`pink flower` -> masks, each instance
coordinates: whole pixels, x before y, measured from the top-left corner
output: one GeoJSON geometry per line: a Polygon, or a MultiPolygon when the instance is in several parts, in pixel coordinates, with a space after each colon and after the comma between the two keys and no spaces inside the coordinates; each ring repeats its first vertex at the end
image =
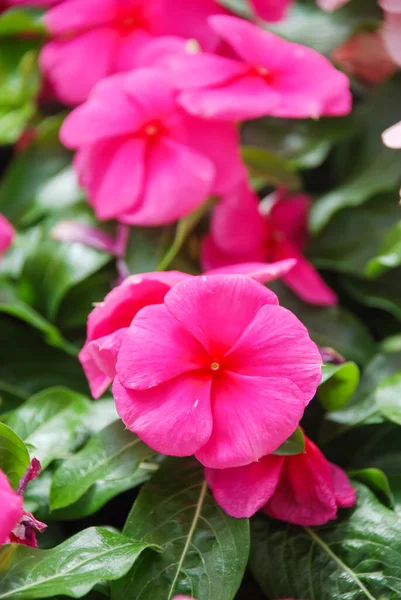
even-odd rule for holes
{"type": "Polygon", "coordinates": [[[214,468],[224,468],[245,465],[273,451],[291,435],[297,426],[321,379],[321,355],[304,327],[292,313],[279,306],[276,296],[266,288],[248,277],[236,275],[211,275],[185,279],[176,285],[166,294],[163,304],[145,307],[136,315],[124,337],[118,356],[113,391],[118,412],[127,427],[158,452],[179,456],[195,455],[204,465],[214,468]]]}
{"type": "Polygon", "coordinates": [[[82,184],[88,191],[89,199],[99,219],[104,220],[115,218],[124,223],[140,225],[162,225],[176,220],[194,210],[212,193],[220,193],[244,176],[245,170],[240,158],[238,133],[234,125],[207,122],[187,116],[177,104],[174,92],[165,73],[158,69],[144,68],[129,74],[120,74],[106,79],[97,85],[87,102],[73,111],[64,122],[60,137],[67,147],[79,149],[75,164],[82,184]]]}
{"type": "Polygon", "coordinates": [[[401,67],[401,3],[397,0],[381,0],[379,5],[383,8],[385,17],[383,30],[382,32],[385,44],[388,51],[393,60],[401,67]]]}
{"type": "Polygon", "coordinates": [[[273,262],[291,258],[296,259],[297,265],[282,279],[303,300],[312,304],[323,305],[334,305],[337,300],[335,294],[324,282],[318,273],[302,254],[308,237],[307,230],[307,219],[311,201],[307,195],[287,195],[281,190],[268,199],[267,213],[262,215],[256,194],[250,189],[247,183],[243,182],[229,193],[216,207],[213,214],[210,233],[204,240],[202,251],[202,268],[207,270],[235,263],[267,260],[273,262]]]}
{"type": "Polygon", "coordinates": [[[0,213],[0,255],[4,253],[8,248],[11,244],[15,235],[15,230],[5,217],[0,213]]]}
{"type": "Polygon", "coordinates": [[[259,17],[267,21],[272,22],[280,21],[286,17],[286,14],[289,7],[293,2],[293,0],[249,0],[249,1],[255,12],[259,17]]]}
{"type": "Polygon", "coordinates": [[[250,517],[261,508],[270,516],[296,525],[309,526],[322,525],[337,517],[337,508],[348,508],[355,505],[356,495],[345,473],[337,466],[328,462],[316,445],[305,436],[305,452],[294,456],[285,456],[268,455],[257,462],[238,468],[218,470],[206,468],[206,477],[216,500],[228,514],[237,518],[250,517]]]}
{"type": "MultiPolygon", "coordinates": [[[[128,277],[123,283],[112,290],[101,303],[97,304],[88,317],[86,342],[80,353],[79,358],[89,383],[93,397],[98,398],[104,393],[111,383],[115,375],[115,367],[119,350],[123,339],[133,319],[140,309],[146,306],[162,303],[167,292],[177,283],[192,276],[182,273],[174,271],[166,272],[145,273],[128,277]]],[[[216,270],[216,274],[235,273],[244,274],[262,283],[266,283],[280,277],[294,267],[294,261],[289,260],[270,265],[258,263],[236,265],[216,270]]]]}
{"type": "Polygon", "coordinates": [[[0,546],[8,541],[11,532],[23,516],[23,503],[22,499],[12,488],[5,474],[0,469],[0,505],[2,508],[0,518],[0,546]]]}
{"type": "Polygon", "coordinates": [[[135,65],[136,55],[145,44],[155,36],[162,35],[177,35],[190,38],[196,37],[204,48],[213,50],[218,42],[218,35],[211,30],[207,22],[207,16],[227,12],[213,0],[192,0],[188,2],[168,0],[65,0],[61,4],[49,10],[45,17],[45,22],[50,34],[54,39],[45,45],[40,58],[41,67],[49,79],[58,97],[67,104],[78,104],[84,101],[95,84],[105,77],[118,72],[131,70],[135,65]],[[96,59],[88,61],[88,56],[96,59]]]}
{"type": "Polygon", "coordinates": [[[386,130],[383,134],[382,137],[384,144],[390,148],[397,149],[401,149],[401,121],[386,130]]]}
{"type": "Polygon", "coordinates": [[[322,115],[342,115],[350,113],[352,102],[348,78],[333,67],[327,59],[313,50],[298,44],[291,43],[242,19],[225,15],[210,17],[209,24],[238,55],[238,60],[204,52],[189,52],[174,57],[170,64],[174,84],[181,93],[178,100],[186,110],[195,116],[228,120],[250,119],[267,115],[290,118],[317,118],[322,115]]]}

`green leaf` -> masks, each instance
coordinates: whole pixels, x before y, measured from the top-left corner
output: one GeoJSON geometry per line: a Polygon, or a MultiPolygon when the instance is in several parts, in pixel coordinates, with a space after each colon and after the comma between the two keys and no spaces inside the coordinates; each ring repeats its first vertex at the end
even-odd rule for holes
{"type": "Polygon", "coordinates": [[[399,371],[382,380],[378,386],[375,393],[376,404],[381,413],[389,420],[401,426],[401,371],[399,371]]]}
{"type": "Polygon", "coordinates": [[[353,479],[362,483],[371,489],[379,498],[384,500],[389,507],[393,507],[393,498],[388,478],[382,470],[375,468],[367,468],[358,470],[348,471],[348,475],[353,479]]]}
{"type": "Polygon", "coordinates": [[[130,236],[125,259],[129,272],[134,274],[155,271],[160,263],[170,240],[166,228],[162,230],[158,228],[132,228],[130,232],[130,236]]]}
{"type": "Polygon", "coordinates": [[[390,269],[401,265],[401,221],[399,221],[391,231],[390,231],[385,239],[378,255],[369,262],[366,268],[366,274],[370,277],[376,277],[390,269]]]}
{"type": "Polygon", "coordinates": [[[273,454],[278,455],[286,456],[299,454],[305,452],[305,438],[302,430],[299,426],[292,436],[283,443],[273,454]]]}
{"type": "MultiPolygon", "coordinates": [[[[113,484],[113,491],[115,495],[142,483],[152,469],[141,464],[156,453],[146,446],[139,438],[124,427],[123,423],[119,419],[98,433],[94,435],[82,450],[61,465],[54,475],[51,491],[50,506],[52,510],[63,508],[72,504],[81,498],[96,483],[105,481],[113,484]]],[[[91,499],[93,503],[93,493],[91,499]]]]}
{"type": "Polygon", "coordinates": [[[16,488],[20,479],[24,474],[30,462],[29,453],[24,443],[16,433],[6,425],[4,423],[0,423],[0,468],[6,475],[10,481],[12,486],[16,488]]]}
{"type": "Polygon", "coordinates": [[[296,191],[302,188],[302,181],[300,177],[295,171],[290,163],[274,153],[262,148],[246,146],[242,146],[242,157],[249,170],[252,177],[263,178],[265,185],[279,186],[282,185],[291,190],[296,191]]]}
{"type": "Polygon", "coordinates": [[[358,366],[352,362],[348,362],[340,365],[336,365],[328,364],[323,366],[322,375],[322,381],[318,389],[318,396],[324,408],[328,411],[338,410],[346,405],[356,390],[358,386],[360,374],[358,366]]]}
{"type": "Polygon", "coordinates": [[[382,275],[378,278],[372,281],[348,277],[342,279],[342,284],[347,293],[355,300],[363,305],[385,311],[392,315],[399,321],[401,321],[401,267],[382,275]]]}
{"type": "Polygon", "coordinates": [[[322,196],[315,203],[310,214],[311,229],[315,232],[319,232],[330,220],[336,212],[346,207],[359,206],[369,199],[382,192],[395,190],[401,181],[401,154],[384,146],[381,137],[382,132],[399,119],[399,106],[401,102],[401,76],[397,76],[373,92],[367,104],[361,108],[361,124],[363,132],[358,151],[354,153],[354,159],[351,172],[346,181],[322,196]]]}
{"type": "Polygon", "coordinates": [[[0,577],[0,599],[11,598],[21,600],[29,600],[47,598],[54,598],[57,594],[76,598],[80,598],[90,591],[98,582],[116,580],[125,574],[149,544],[139,542],[102,528],[94,527],[83,531],[51,550],[36,550],[21,545],[4,547],[0,554],[0,566],[3,565],[3,573],[0,577]]]}
{"type": "Polygon", "coordinates": [[[364,365],[372,356],[375,350],[374,340],[366,327],[350,312],[339,306],[324,308],[309,305],[301,301],[287,288],[281,282],[275,282],[268,285],[274,292],[278,294],[281,304],[297,315],[307,328],[312,339],[320,346],[333,348],[348,359],[364,365]]]}
{"type": "Polygon", "coordinates": [[[46,32],[43,22],[43,11],[34,8],[30,8],[12,8],[5,11],[0,15],[0,36],[13,36],[19,34],[45,34],[46,32]]]}
{"type": "Polygon", "coordinates": [[[350,600],[398,600],[401,596],[401,578],[399,557],[401,550],[401,520],[396,514],[381,504],[369,489],[357,483],[358,504],[355,510],[342,511],[339,520],[316,529],[291,526],[260,515],[252,521],[252,548],[250,564],[253,573],[268,598],[313,598],[321,600],[345,599],[350,600]]]}
{"type": "Polygon", "coordinates": [[[88,428],[84,420],[90,413],[90,402],[84,397],[68,389],[59,387],[46,390],[32,397],[20,407],[6,416],[6,422],[25,442],[33,447],[32,454],[40,460],[43,468],[47,467],[53,460],[64,457],[83,442],[88,432],[88,428]]]}
{"type": "Polygon", "coordinates": [[[247,520],[237,520],[229,517],[216,504],[208,491],[202,468],[192,459],[168,459],[149,483],[144,486],[126,522],[124,533],[136,539],[156,544],[162,548],[162,553],[145,552],[131,571],[121,580],[112,585],[112,600],[125,600],[130,597],[145,600],[171,600],[175,594],[186,594],[201,600],[232,600],[235,596],[245,571],[249,549],[249,526],[247,520]]]}

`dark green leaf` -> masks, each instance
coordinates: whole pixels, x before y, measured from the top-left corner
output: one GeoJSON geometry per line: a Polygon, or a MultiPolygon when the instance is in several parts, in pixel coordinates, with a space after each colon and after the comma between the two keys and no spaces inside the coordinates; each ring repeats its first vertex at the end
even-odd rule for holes
{"type": "Polygon", "coordinates": [[[381,246],[379,254],[368,263],[366,270],[367,275],[371,277],[377,277],[389,269],[399,266],[401,263],[401,220],[395,226],[388,234],[384,241],[382,246],[381,246]]]}
{"type": "Polygon", "coordinates": [[[249,552],[249,526],[247,520],[238,520],[230,518],[217,506],[209,492],[200,465],[191,459],[182,460],[168,459],[151,481],[144,486],[127,520],[124,533],[136,539],[156,544],[162,548],[162,553],[146,552],[126,576],[112,586],[112,600],[125,600],[129,597],[144,600],[170,600],[176,594],[187,594],[201,600],[230,600],[234,598],[243,576],[249,552]]]}
{"type": "Polygon", "coordinates": [[[260,515],[252,521],[252,547],[250,563],[252,571],[268,598],[313,598],[321,600],[345,599],[350,600],[398,600],[401,596],[400,554],[401,550],[401,520],[396,514],[381,504],[371,491],[357,483],[358,503],[356,510],[343,511],[338,521],[316,529],[291,526],[260,515]]]}
{"type": "Polygon", "coordinates": [[[265,149],[256,147],[245,146],[241,148],[244,162],[248,166],[251,176],[261,178],[263,178],[265,185],[279,186],[282,185],[291,190],[298,190],[302,188],[302,181],[289,162],[277,155],[265,149]]]}
{"type": "Polygon", "coordinates": [[[318,394],[320,400],[324,408],[328,411],[338,410],[346,405],[358,387],[359,379],[359,368],[354,362],[348,362],[340,365],[335,365],[329,364],[323,366],[322,377],[322,382],[319,387],[318,394]]]}
{"type": "Polygon", "coordinates": [[[75,448],[79,446],[85,438],[88,430],[85,420],[90,413],[91,404],[85,397],[65,388],[52,388],[38,394],[31,398],[16,410],[6,416],[6,423],[28,444],[33,447],[32,454],[41,461],[43,469],[57,458],[63,458],[75,448]]]}
{"type": "Polygon", "coordinates": [[[29,453],[24,443],[16,433],[6,425],[4,423],[0,423],[0,469],[6,474],[14,488],[16,488],[20,479],[25,472],[29,464],[30,460],[29,453]]]}
{"type": "MultiPolygon", "coordinates": [[[[149,448],[136,436],[125,428],[123,424],[119,419],[98,433],[94,435],[82,450],[61,465],[53,477],[50,502],[51,510],[67,507],[81,498],[94,484],[100,484],[97,489],[101,489],[102,482],[107,482],[113,486],[114,495],[140,484],[147,478],[157,465],[148,465],[143,463],[156,453],[149,448]]],[[[93,492],[90,500],[94,502],[93,492]]]]}
{"type": "Polygon", "coordinates": [[[149,544],[139,542],[108,530],[96,527],[82,531],[52,550],[36,550],[23,546],[5,546],[0,554],[0,584],[0,599],[7,598],[26,600],[53,598],[58,594],[75,598],[80,598],[90,591],[98,582],[116,580],[125,574],[149,544]]]}
{"type": "Polygon", "coordinates": [[[299,426],[292,436],[277,449],[274,454],[283,456],[294,455],[302,453],[305,451],[305,438],[302,430],[299,426]]]}
{"type": "Polygon", "coordinates": [[[393,499],[388,478],[382,470],[375,468],[367,468],[359,470],[349,471],[348,474],[352,479],[362,483],[368,487],[377,495],[379,499],[383,499],[389,507],[393,507],[393,499]]]}
{"type": "Polygon", "coordinates": [[[19,34],[25,34],[29,33],[42,34],[46,34],[42,18],[43,12],[37,9],[25,7],[27,8],[12,8],[3,12],[0,18],[0,36],[7,36],[19,34]]]}
{"type": "Polygon", "coordinates": [[[366,306],[379,309],[387,312],[392,315],[399,321],[401,321],[401,268],[389,272],[372,281],[348,277],[342,279],[342,284],[347,293],[358,302],[366,306]]]}
{"type": "Polygon", "coordinates": [[[133,228],[131,231],[125,259],[130,273],[141,273],[155,271],[161,260],[170,242],[167,229],[162,230],[153,228],[133,228]]]}

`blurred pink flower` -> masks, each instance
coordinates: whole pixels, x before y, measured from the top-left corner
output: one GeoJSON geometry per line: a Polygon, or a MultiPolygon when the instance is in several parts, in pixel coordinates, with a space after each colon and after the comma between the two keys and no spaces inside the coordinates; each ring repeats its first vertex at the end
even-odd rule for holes
{"type": "Polygon", "coordinates": [[[194,455],[203,464],[215,469],[246,465],[273,451],[294,432],[321,379],[321,355],[301,322],[289,311],[279,306],[276,296],[266,288],[248,277],[235,275],[212,275],[184,279],[166,294],[163,304],[145,307],[136,315],[124,337],[118,356],[113,391],[118,413],[127,427],[158,452],[178,456],[194,455]]]}
{"type": "Polygon", "coordinates": [[[203,269],[208,270],[227,265],[255,261],[260,262],[265,260],[274,262],[292,258],[297,260],[296,265],[282,280],[303,300],[312,304],[323,305],[334,305],[337,301],[336,295],[325,283],[317,271],[305,258],[302,253],[308,239],[307,222],[311,199],[305,194],[289,195],[280,190],[267,200],[267,208],[264,215],[261,211],[264,205],[258,205],[258,197],[249,187],[247,183],[243,182],[224,197],[222,201],[215,207],[212,219],[210,232],[203,242],[201,260],[203,269]]]}
{"type": "Polygon", "coordinates": [[[348,508],[354,506],[356,501],[356,494],[343,470],[328,461],[314,443],[305,436],[305,452],[297,455],[287,456],[267,455],[257,462],[235,469],[206,469],[206,477],[216,500],[228,514],[237,518],[250,517],[261,508],[270,516],[296,525],[311,526],[322,525],[337,517],[337,508],[348,508]]]}
{"type": "Polygon", "coordinates": [[[8,541],[11,532],[23,516],[23,502],[22,497],[17,494],[12,488],[5,474],[0,469],[0,505],[2,508],[0,516],[0,546],[8,541]]]}
{"type": "Polygon", "coordinates": [[[11,244],[15,235],[15,230],[6,218],[0,213],[0,255],[4,253],[11,244]]]}
{"type": "Polygon", "coordinates": [[[280,21],[286,17],[287,12],[288,8],[293,4],[293,0],[249,0],[249,2],[253,8],[255,12],[260,18],[270,22],[280,21]]]}
{"type": "Polygon", "coordinates": [[[398,0],[380,0],[379,4],[384,11],[384,24],[382,32],[385,44],[390,55],[395,62],[401,67],[401,2],[398,0]]]}
{"type": "Polygon", "coordinates": [[[193,211],[211,194],[221,192],[244,176],[245,168],[240,158],[238,132],[233,124],[208,122],[190,117],[177,105],[174,92],[169,83],[168,75],[158,69],[144,68],[128,74],[120,74],[105,79],[96,86],[86,103],[74,110],[66,119],[61,130],[61,140],[67,147],[79,149],[75,163],[82,184],[88,192],[89,200],[98,218],[104,220],[115,218],[124,223],[140,225],[162,225],[172,222],[193,211]]]}
{"type": "Polygon", "coordinates": [[[197,38],[203,48],[213,50],[218,42],[218,35],[211,30],[207,22],[207,17],[214,14],[223,14],[227,12],[213,0],[191,0],[191,2],[178,2],[172,0],[95,0],[66,0],[49,10],[45,17],[45,23],[52,38],[45,46],[41,53],[40,62],[42,69],[49,79],[58,97],[67,104],[74,105],[84,101],[95,84],[106,76],[123,71],[129,71],[134,67],[137,53],[148,41],[159,35],[177,35],[190,38],[197,38]]]}
{"type": "MultiPolygon", "coordinates": [[[[123,283],[112,290],[105,298],[103,302],[97,304],[88,317],[86,342],[79,354],[79,358],[90,386],[91,392],[94,398],[98,398],[104,393],[111,383],[115,375],[115,367],[119,350],[123,339],[133,319],[140,309],[145,306],[162,303],[165,295],[176,283],[191,276],[180,272],[173,271],[169,272],[155,272],[129,276],[123,283]]],[[[255,263],[236,265],[219,269],[209,274],[244,274],[261,283],[266,283],[280,277],[294,267],[295,261],[287,260],[275,264],[255,263]]]]}
{"type": "Polygon", "coordinates": [[[343,115],[350,112],[352,104],[348,78],[334,67],[326,58],[309,48],[289,42],[242,19],[230,16],[214,16],[209,19],[210,25],[237,54],[238,58],[228,58],[205,52],[190,52],[175,55],[169,63],[174,84],[180,92],[179,101],[188,112],[196,116],[229,120],[250,119],[267,115],[289,118],[317,118],[323,115],[343,115]]]}

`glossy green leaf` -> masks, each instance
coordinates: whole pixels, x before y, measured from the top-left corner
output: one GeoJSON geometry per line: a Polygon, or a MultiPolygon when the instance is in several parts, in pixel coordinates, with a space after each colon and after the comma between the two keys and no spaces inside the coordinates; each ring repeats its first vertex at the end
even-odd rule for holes
{"type": "Polygon", "coordinates": [[[378,386],[375,393],[376,404],[380,412],[389,420],[401,426],[401,371],[399,371],[382,380],[378,386]]]}
{"type": "Polygon", "coordinates": [[[175,594],[186,594],[201,600],[232,600],[235,596],[245,571],[249,549],[249,526],[247,520],[237,520],[229,517],[217,506],[208,490],[200,465],[191,459],[168,459],[149,483],[144,486],[128,517],[124,530],[124,534],[162,547],[161,553],[146,552],[124,578],[112,585],[112,600],[125,600],[129,597],[145,600],[171,600],[175,594]]]}
{"type": "Polygon", "coordinates": [[[377,277],[389,269],[396,267],[401,265],[401,221],[399,221],[391,231],[390,231],[385,239],[378,255],[369,262],[366,269],[367,275],[371,277],[377,277]]]}
{"type": "Polygon", "coordinates": [[[16,488],[20,479],[25,472],[29,464],[30,460],[29,453],[24,443],[18,435],[4,423],[0,423],[0,469],[6,474],[10,481],[12,486],[16,488]]]}
{"type": "Polygon", "coordinates": [[[60,545],[50,550],[36,550],[23,546],[6,546],[0,553],[0,599],[29,600],[47,598],[53,598],[58,594],[75,598],[80,598],[90,591],[98,582],[116,580],[125,574],[149,544],[138,542],[120,534],[114,533],[102,528],[93,527],[79,533],[60,545]]]}
{"type": "Polygon", "coordinates": [[[305,451],[305,438],[302,430],[299,426],[292,436],[281,445],[273,454],[284,456],[294,455],[302,453],[305,451]]]}
{"type": "Polygon", "coordinates": [[[339,365],[328,364],[323,366],[322,373],[322,381],[318,390],[318,396],[324,408],[328,411],[338,410],[346,405],[358,387],[359,379],[359,368],[354,362],[347,362],[339,365]]]}
{"type": "Polygon", "coordinates": [[[362,483],[368,487],[377,495],[379,499],[383,500],[389,507],[393,507],[393,498],[388,478],[382,470],[375,468],[367,468],[358,470],[348,471],[348,474],[351,479],[362,483]]]}
{"type": "Polygon", "coordinates": [[[33,448],[32,455],[39,459],[44,468],[57,458],[65,458],[69,453],[83,442],[88,432],[88,428],[85,421],[90,413],[91,403],[83,396],[65,388],[52,388],[39,393],[31,398],[20,407],[6,416],[6,423],[28,444],[33,448]]]}
{"type": "Polygon", "coordinates": [[[250,563],[252,571],[268,598],[315,598],[321,600],[330,600],[344,598],[348,600],[397,600],[401,595],[401,578],[399,557],[401,550],[401,521],[398,515],[381,504],[371,491],[357,483],[358,504],[355,510],[341,511],[339,520],[318,528],[304,528],[287,525],[260,515],[252,521],[252,548],[250,563]]]}
{"type": "Polygon", "coordinates": [[[7,36],[21,34],[46,34],[42,18],[43,16],[43,11],[30,7],[22,8],[11,8],[3,12],[0,16],[0,36],[7,36]]]}
{"type": "MultiPolygon", "coordinates": [[[[125,428],[122,422],[118,420],[93,436],[82,450],[61,465],[54,475],[52,484],[50,501],[52,510],[63,508],[72,504],[78,500],[93,486],[100,484],[96,489],[101,489],[102,482],[113,484],[114,496],[145,481],[157,465],[148,465],[144,462],[153,456],[155,452],[149,448],[135,435],[125,428]]],[[[92,489],[91,501],[94,501],[92,489]]]]}
{"type": "Polygon", "coordinates": [[[399,107],[401,100],[401,76],[397,76],[373,92],[366,106],[361,109],[361,124],[363,132],[358,150],[355,154],[351,172],[345,181],[319,198],[313,207],[310,216],[311,229],[315,232],[320,232],[336,212],[347,207],[358,206],[381,192],[395,190],[401,181],[401,153],[385,147],[380,136],[384,130],[399,119],[399,107]]]}
{"type": "Polygon", "coordinates": [[[247,146],[242,146],[242,156],[245,163],[249,169],[251,176],[264,179],[264,185],[281,186],[285,186],[287,189],[296,191],[302,188],[302,180],[289,162],[274,153],[262,148],[247,146]]]}

